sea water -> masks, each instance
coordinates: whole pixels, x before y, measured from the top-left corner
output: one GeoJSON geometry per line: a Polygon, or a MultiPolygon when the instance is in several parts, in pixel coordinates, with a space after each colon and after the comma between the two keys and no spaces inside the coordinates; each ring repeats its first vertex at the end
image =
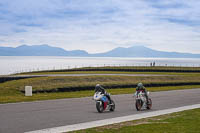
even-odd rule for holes
{"type": "Polygon", "coordinates": [[[0,56],[0,75],[5,75],[23,72],[27,72],[43,70],[67,69],[83,67],[90,67],[111,66],[150,66],[154,61],[156,66],[176,66],[185,67],[183,66],[190,67],[200,67],[200,59],[196,58],[130,58],[110,57],[73,57],[53,56],[0,56]]]}

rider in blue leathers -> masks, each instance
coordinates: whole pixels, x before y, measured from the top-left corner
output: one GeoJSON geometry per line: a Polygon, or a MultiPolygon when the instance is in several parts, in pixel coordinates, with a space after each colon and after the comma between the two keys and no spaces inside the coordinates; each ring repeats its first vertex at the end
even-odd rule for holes
{"type": "Polygon", "coordinates": [[[110,104],[111,100],[110,96],[100,84],[97,84],[95,87],[95,94],[97,92],[101,92],[103,94],[108,98],[110,104]]]}

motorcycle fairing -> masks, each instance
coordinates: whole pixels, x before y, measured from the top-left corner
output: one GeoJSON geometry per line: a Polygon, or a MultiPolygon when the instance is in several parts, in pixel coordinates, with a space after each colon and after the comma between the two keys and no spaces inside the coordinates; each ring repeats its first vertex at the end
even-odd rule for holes
{"type": "Polygon", "coordinates": [[[100,99],[104,102],[107,102],[108,100],[109,99],[105,96],[104,96],[100,99]]]}

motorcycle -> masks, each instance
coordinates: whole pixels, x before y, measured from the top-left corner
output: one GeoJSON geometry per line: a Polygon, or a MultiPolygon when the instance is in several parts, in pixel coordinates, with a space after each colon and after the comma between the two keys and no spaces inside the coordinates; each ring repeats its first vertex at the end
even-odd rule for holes
{"type": "Polygon", "coordinates": [[[107,109],[111,111],[114,111],[115,109],[115,104],[113,100],[109,101],[109,100],[105,95],[100,92],[96,92],[94,95],[93,100],[97,101],[96,102],[96,108],[99,113],[101,113],[105,110],[107,109]]]}
{"type": "Polygon", "coordinates": [[[140,91],[137,95],[137,92],[134,94],[135,98],[136,101],[135,106],[138,112],[139,111],[143,109],[151,109],[152,107],[152,101],[150,97],[149,99],[149,92],[147,92],[148,98],[148,102],[149,102],[147,105],[147,100],[145,96],[145,93],[141,91],[141,93],[140,91]]]}

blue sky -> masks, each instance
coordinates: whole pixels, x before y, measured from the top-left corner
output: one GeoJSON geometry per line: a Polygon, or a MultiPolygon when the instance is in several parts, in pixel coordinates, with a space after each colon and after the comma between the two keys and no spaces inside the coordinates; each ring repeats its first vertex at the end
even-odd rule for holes
{"type": "Polygon", "coordinates": [[[61,47],[67,50],[80,49],[85,50],[91,53],[104,52],[116,47],[128,47],[136,45],[143,45],[154,49],[166,51],[176,51],[181,52],[200,53],[200,1],[194,0],[0,0],[0,46],[4,46],[15,47],[24,44],[32,45],[47,44],[54,46],[61,47]]]}

